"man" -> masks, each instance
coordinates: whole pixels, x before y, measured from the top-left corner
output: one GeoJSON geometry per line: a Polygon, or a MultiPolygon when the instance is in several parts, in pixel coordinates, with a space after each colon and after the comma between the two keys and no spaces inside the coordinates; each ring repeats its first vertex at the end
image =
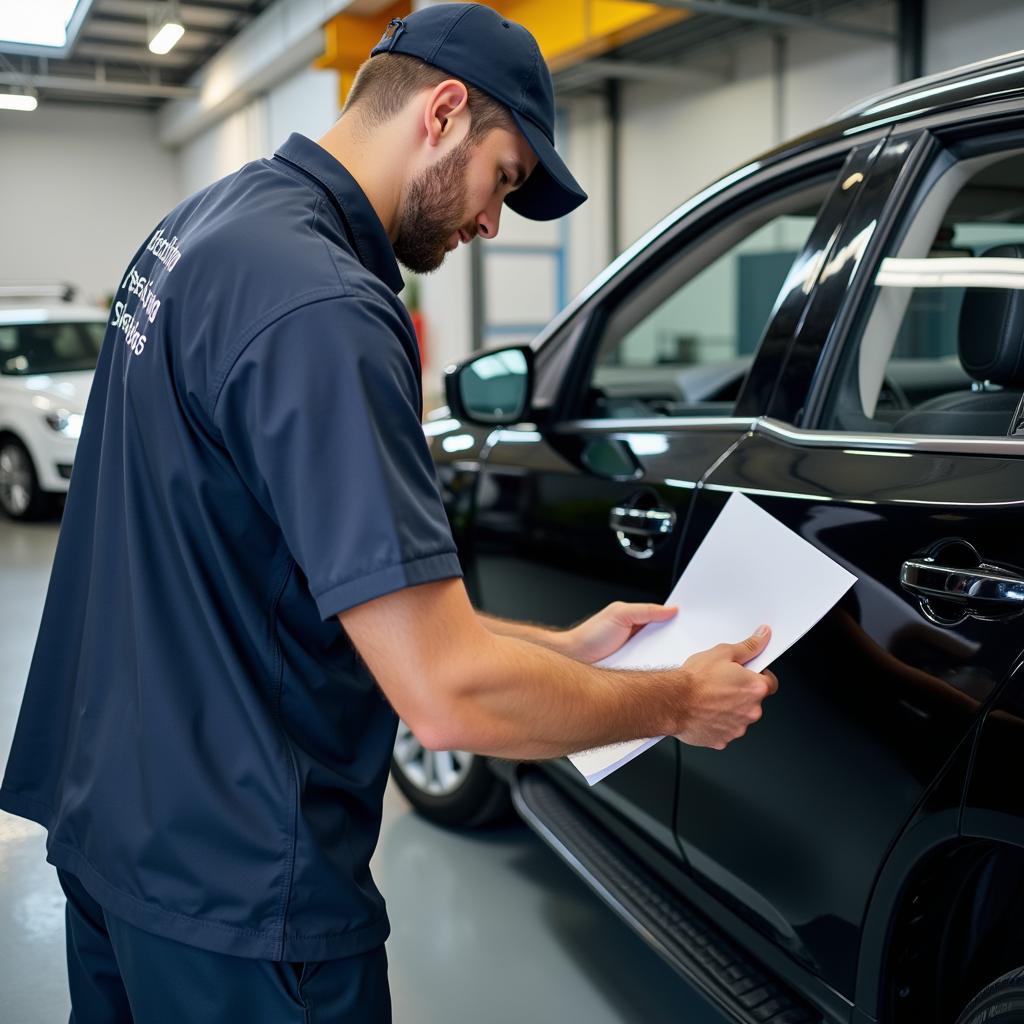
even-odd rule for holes
{"type": "Polygon", "coordinates": [[[431,271],[458,243],[497,235],[503,202],[528,217],[553,219],[586,199],[554,150],[551,79],[530,34],[483,6],[446,3],[393,23],[358,77],[340,121],[317,144],[294,134],[271,160],[258,160],[180,204],[139,248],[118,290],[86,417],[40,633],[0,799],[0,806],[46,825],[48,854],[67,896],[68,967],[75,1022],[374,1022],[390,1020],[384,948],[389,922],[369,872],[398,712],[427,745],[518,758],[548,758],[596,744],[661,733],[719,749],[744,732],[777,682],[740,666],[764,647],[768,633],[695,656],[681,668],[650,673],[592,668],[643,624],[675,614],[659,606],[615,604],[570,631],[556,632],[477,615],[469,603],[420,424],[419,366],[395,256],[415,271],[431,271]]]}

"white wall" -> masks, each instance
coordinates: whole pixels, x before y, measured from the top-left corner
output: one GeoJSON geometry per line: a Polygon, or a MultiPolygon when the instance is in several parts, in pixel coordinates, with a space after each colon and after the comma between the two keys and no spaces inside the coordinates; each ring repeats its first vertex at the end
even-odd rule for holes
{"type": "Polygon", "coordinates": [[[338,77],[336,72],[305,68],[249,102],[197,136],[178,150],[184,194],[189,194],[232,172],[247,161],[270,155],[294,131],[316,138],[329,128],[338,115],[338,77]]]}
{"type": "Polygon", "coordinates": [[[205,131],[179,150],[177,155],[181,170],[183,193],[189,195],[236,170],[245,162],[267,154],[265,102],[260,98],[235,111],[213,127],[205,131]]]}
{"type": "MultiPolygon", "coordinates": [[[[841,109],[865,95],[896,83],[896,53],[893,44],[828,32],[801,30],[774,36],[761,32],[728,49],[732,70],[723,83],[672,88],[663,83],[636,83],[625,86],[622,99],[622,182],[620,234],[625,246],[695,192],[770,148],[825,123],[841,109]]],[[[856,22],[872,27],[887,27],[887,11],[880,7],[857,12],[856,22]]],[[[854,22],[852,13],[843,18],[854,22]]]]}
{"type": "Polygon", "coordinates": [[[620,240],[625,247],[701,187],[774,144],[771,40],[763,36],[746,43],[732,54],[734,71],[729,81],[703,86],[672,87],[664,83],[626,83],[621,92],[621,147],[620,240]]]}
{"type": "Polygon", "coordinates": [[[159,220],[181,199],[177,160],[157,143],[155,119],[150,113],[92,108],[82,105],[43,104],[32,114],[0,110],[0,281],[67,281],[79,287],[79,301],[104,303],[113,292],[131,256],[159,220]]]}
{"type": "Polygon", "coordinates": [[[930,74],[1014,50],[1024,49],[1024,2],[1016,0],[929,0],[926,18],[925,73],[930,74]]]}
{"type": "Polygon", "coordinates": [[[610,251],[610,233],[607,221],[607,211],[610,177],[610,126],[605,114],[605,100],[595,97],[580,97],[565,104],[568,135],[566,141],[558,140],[566,161],[590,198],[568,217],[568,290],[570,297],[576,294],[603,269],[615,254],[610,251]]]}

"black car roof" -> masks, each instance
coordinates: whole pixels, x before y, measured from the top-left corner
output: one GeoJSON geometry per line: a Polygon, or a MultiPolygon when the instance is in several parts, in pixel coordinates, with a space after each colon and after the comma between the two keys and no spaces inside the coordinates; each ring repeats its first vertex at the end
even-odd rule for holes
{"type": "Polygon", "coordinates": [[[943,110],[952,111],[989,99],[1024,96],[1024,49],[955,68],[933,75],[905,82],[888,90],[868,97],[842,111],[828,124],[791,140],[761,157],[762,161],[783,156],[800,149],[851,136],[875,127],[907,121],[943,110]]]}

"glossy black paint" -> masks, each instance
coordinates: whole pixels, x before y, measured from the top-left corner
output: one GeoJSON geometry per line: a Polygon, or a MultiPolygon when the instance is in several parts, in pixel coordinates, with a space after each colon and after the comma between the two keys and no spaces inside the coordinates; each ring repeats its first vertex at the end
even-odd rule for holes
{"type": "Polygon", "coordinates": [[[899,584],[901,563],[941,539],[962,538],[992,561],[1024,566],[1024,457],[976,449],[877,451],[840,438],[831,443],[752,420],[766,416],[810,426],[877,258],[947,145],[1019,122],[1024,86],[1024,59],[953,72],[871,101],[838,122],[780,148],[669,220],[579,298],[538,340],[535,421],[492,432],[452,420],[450,452],[439,435],[432,442],[472,597],[485,611],[564,627],[615,599],[662,601],[732,491],[741,491],[859,576],[852,592],[775,666],[782,684],[755,730],[722,753],[665,741],[591,791],[563,761],[545,766],[632,849],[645,850],[664,877],[816,1007],[827,1021],[949,1024],[961,998],[1000,958],[1024,960],[1023,913],[993,924],[992,895],[968,935],[946,943],[954,898],[982,901],[988,876],[1003,882],[1008,907],[1023,906],[1024,820],[1019,771],[1024,751],[1024,619],[938,627],[899,584]],[[838,176],[805,248],[789,275],[736,408],[741,419],[713,423],[577,421],[591,350],[608,307],[656,267],[777,187],[797,187],[825,166],[838,176]],[[641,495],[677,512],[675,531],[647,560],[630,558],[607,525],[610,507],[641,495]],[[955,889],[966,866],[978,880],[976,890],[955,889]]]}
{"type": "MultiPolygon", "coordinates": [[[[965,802],[962,829],[965,836],[987,839],[1024,848],[1024,795],[1018,785],[1024,760],[1024,671],[1019,666],[1013,676],[1002,689],[983,724],[965,802]]],[[[1022,633],[1022,620],[1015,620],[1013,627],[1018,633],[1022,633]]]]}
{"type": "Polygon", "coordinates": [[[959,866],[950,862],[964,848],[958,837],[961,805],[979,730],[976,726],[963,740],[922,799],[879,874],[862,928],[853,1024],[884,1020],[889,1024],[912,1024],[924,1020],[943,1020],[943,1015],[922,1004],[938,993],[937,979],[950,975],[948,959],[928,947],[942,940],[942,925],[948,918],[949,906],[944,889],[936,885],[939,868],[949,864],[948,873],[955,877],[959,866]]]}
{"type": "Polygon", "coordinates": [[[1024,493],[1024,460],[919,453],[903,457],[852,448],[806,448],[757,434],[745,440],[701,488],[684,544],[685,563],[730,493],[738,489],[858,576],[857,585],[822,622],[774,666],[782,685],[755,730],[722,753],[681,746],[680,841],[694,870],[731,903],[842,993],[853,997],[861,927],[878,870],[929,785],[976,722],[983,707],[1018,656],[1024,641],[1016,624],[969,621],[953,630],[933,626],[898,583],[902,562],[935,541],[952,535],[980,545],[986,559],[1024,562],[1024,541],[1017,527],[1024,493]]]}

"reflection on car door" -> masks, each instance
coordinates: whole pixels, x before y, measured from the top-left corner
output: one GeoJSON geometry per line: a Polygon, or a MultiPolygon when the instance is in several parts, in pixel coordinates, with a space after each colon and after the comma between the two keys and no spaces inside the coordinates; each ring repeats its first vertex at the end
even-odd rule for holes
{"type": "Polygon", "coordinates": [[[866,183],[861,201],[822,265],[819,282],[787,359],[788,369],[773,397],[773,418],[764,419],[709,473],[695,499],[681,560],[687,562],[731,493],[739,491],[858,576],[855,588],[773,667],[780,680],[780,691],[766,702],[764,719],[722,753],[678,745],[680,760],[678,830],[681,847],[701,882],[848,998],[853,998],[861,927],[879,866],[944,765],[970,740],[981,709],[1013,664],[1022,646],[1018,631],[1006,623],[925,613],[917,595],[900,586],[904,565],[932,549],[938,564],[967,565],[964,544],[972,545],[986,561],[1024,563],[1019,526],[1024,463],[1009,441],[927,439],[794,428],[781,421],[799,422],[818,357],[827,356],[843,293],[854,293],[859,276],[873,271],[899,223],[894,219],[938,154],[934,139],[890,138],[866,183]],[[960,544],[935,550],[932,545],[952,539],[960,544]]]}

